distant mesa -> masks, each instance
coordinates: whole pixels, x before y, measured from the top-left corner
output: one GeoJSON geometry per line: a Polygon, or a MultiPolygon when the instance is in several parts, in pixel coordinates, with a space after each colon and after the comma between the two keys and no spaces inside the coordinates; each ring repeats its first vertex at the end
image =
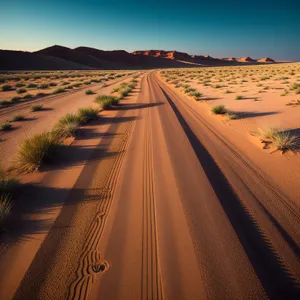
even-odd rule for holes
{"type": "Polygon", "coordinates": [[[193,57],[188,54],[183,52],[174,51],[176,50],[171,51],[157,50],[142,50],[138,51],[134,51],[133,54],[136,55],[141,55],[159,57],[168,59],[177,60],[190,61],[192,58],[193,57]]]}
{"type": "Polygon", "coordinates": [[[255,60],[248,56],[237,59],[233,57],[219,59],[211,57],[210,55],[191,55],[187,53],[174,50],[169,51],[161,50],[141,50],[130,53],[123,50],[116,50],[106,51],[88,47],[78,47],[73,49],[59,45],[55,45],[35,52],[0,50],[0,70],[57,70],[90,69],[144,69],[167,68],[193,67],[202,66],[219,66],[255,63],[274,63],[274,60],[268,57],[257,60],[255,60]]]}
{"type": "Polygon", "coordinates": [[[227,58],[222,58],[222,60],[229,61],[235,61],[236,63],[237,59],[234,57],[231,57],[227,58]]]}
{"type": "Polygon", "coordinates": [[[239,62],[255,62],[255,60],[248,56],[247,56],[245,57],[244,57],[237,59],[239,62]]]}
{"type": "Polygon", "coordinates": [[[261,62],[269,62],[273,63],[276,61],[268,57],[266,57],[264,58],[259,59],[256,61],[261,62]]]}

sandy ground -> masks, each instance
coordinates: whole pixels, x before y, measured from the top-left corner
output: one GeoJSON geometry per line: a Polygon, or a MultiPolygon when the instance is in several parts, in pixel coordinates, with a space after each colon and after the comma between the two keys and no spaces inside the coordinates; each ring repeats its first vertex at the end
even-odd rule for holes
{"type": "Polygon", "coordinates": [[[87,126],[66,152],[60,163],[41,173],[27,176],[22,180],[35,184],[26,189],[20,203],[31,202],[27,211],[19,204],[19,213],[14,219],[22,224],[23,231],[7,231],[4,236],[5,243],[0,258],[0,298],[29,299],[286,299],[298,299],[300,278],[299,246],[300,242],[299,186],[293,173],[279,172],[282,166],[290,168],[287,163],[295,159],[277,153],[270,155],[247,138],[245,131],[234,130],[229,124],[243,120],[225,121],[208,113],[210,104],[192,100],[171,84],[164,83],[157,72],[149,72],[143,77],[140,88],[123,101],[118,109],[107,112],[97,121],[87,126]]]}
{"type": "Polygon", "coordinates": [[[27,118],[23,121],[13,122],[13,128],[8,131],[0,131],[0,143],[1,161],[4,166],[8,166],[13,162],[15,154],[17,150],[19,141],[21,141],[24,137],[48,130],[56,123],[59,118],[69,113],[75,113],[80,108],[90,106],[97,106],[94,102],[95,97],[98,95],[109,94],[113,88],[117,86],[121,81],[128,82],[133,76],[126,76],[121,78],[115,79],[102,83],[91,84],[88,88],[81,88],[78,90],[71,91],[66,94],[61,94],[47,97],[35,100],[28,103],[21,103],[12,107],[3,108],[0,112],[0,123],[2,123],[6,120],[11,120],[14,115],[19,114],[23,115],[27,118]],[[42,111],[32,112],[31,106],[42,103],[43,107],[42,111]],[[86,95],[85,91],[89,89],[93,90],[96,93],[92,95],[86,95]]]}

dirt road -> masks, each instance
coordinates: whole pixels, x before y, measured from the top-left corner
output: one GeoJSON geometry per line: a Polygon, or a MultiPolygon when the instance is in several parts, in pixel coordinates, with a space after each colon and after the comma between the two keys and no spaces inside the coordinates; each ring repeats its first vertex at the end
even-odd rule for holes
{"type": "MultiPolygon", "coordinates": [[[[159,80],[153,71],[143,77],[137,103],[130,103],[113,112],[113,120],[104,133],[106,137],[92,147],[89,157],[73,187],[69,190],[60,213],[40,247],[14,295],[14,299],[230,299],[299,299],[300,265],[300,212],[297,203],[275,185],[271,178],[242,153],[214,127],[213,123],[200,114],[196,108],[159,80]]],[[[85,140],[94,139],[98,124],[93,124],[93,131],[85,133],[85,140]]],[[[58,189],[41,189],[40,194],[52,192],[54,198],[58,189]]],[[[70,160],[78,159],[75,154],[70,160]]]]}

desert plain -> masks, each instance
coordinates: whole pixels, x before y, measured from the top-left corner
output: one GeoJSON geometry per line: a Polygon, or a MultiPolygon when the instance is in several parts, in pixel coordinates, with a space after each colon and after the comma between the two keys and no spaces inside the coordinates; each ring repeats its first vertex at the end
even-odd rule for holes
{"type": "Polygon", "coordinates": [[[300,63],[285,63],[241,61],[232,65],[209,63],[205,65],[206,58],[201,58],[201,63],[193,62],[183,66],[120,70],[58,70],[14,71],[0,73],[0,155],[1,162],[0,209],[0,299],[269,299],[299,299],[300,291],[300,158],[300,63]]]}

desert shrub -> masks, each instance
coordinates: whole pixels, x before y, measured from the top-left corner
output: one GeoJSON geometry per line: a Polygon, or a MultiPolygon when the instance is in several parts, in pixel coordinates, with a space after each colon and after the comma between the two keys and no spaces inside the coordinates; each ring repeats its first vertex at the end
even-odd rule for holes
{"type": "Polygon", "coordinates": [[[12,122],[25,120],[25,116],[21,115],[14,115],[12,118],[12,122]]]}
{"type": "Polygon", "coordinates": [[[90,90],[86,90],[85,94],[88,95],[96,94],[95,93],[95,92],[89,89],[90,90]]]}
{"type": "Polygon", "coordinates": [[[43,105],[38,104],[36,105],[35,105],[31,107],[32,109],[32,111],[38,111],[42,110],[43,106],[43,105]]]}
{"type": "Polygon", "coordinates": [[[11,98],[11,102],[16,102],[20,100],[21,98],[17,96],[15,96],[11,98]]]}
{"type": "Polygon", "coordinates": [[[58,85],[57,84],[56,82],[52,82],[48,84],[50,85],[49,86],[53,87],[58,85]]]}
{"type": "Polygon", "coordinates": [[[73,89],[73,85],[69,85],[64,88],[68,89],[73,89]]]}
{"type": "Polygon", "coordinates": [[[216,105],[218,106],[214,106],[211,110],[213,114],[224,114],[228,111],[227,110],[224,105],[216,105]]]}
{"type": "Polygon", "coordinates": [[[188,87],[190,88],[185,88],[184,93],[187,93],[194,92],[197,90],[193,88],[188,87]]]}
{"type": "Polygon", "coordinates": [[[60,84],[63,85],[61,86],[68,85],[71,83],[69,81],[64,81],[60,84]]]}
{"type": "Polygon", "coordinates": [[[267,139],[273,139],[275,135],[277,135],[280,131],[279,129],[273,126],[265,126],[261,128],[258,128],[258,130],[259,136],[260,136],[267,139]]]}
{"type": "Polygon", "coordinates": [[[34,97],[30,94],[28,93],[22,98],[27,99],[34,97]]]}
{"type": "Polygon", "coordinates": [[[120,87],[117,87],[113,89],[112,92],[113,93],[115,93],[119,91],[120,89],[120,87]]]}
{"type": "Polygon", "coordinates": [[[232,112],[227,112],[226,115],[229,120],[234,120],[238,118],[237,114],[236,114],[232,112]]]}
{"type": "Polygon", "coordinates": [[[16,85],[17,88],[23,87],[26,85],[22,82],[18,83],[16,85]]]}
{"type": "Polygon", "coordinates": [[[19,94],[22,94],[28,91],[27,90],[26,88],[20,88],[15,91],[19,94]]]}
{"type": "Polygon", "coordinates": [[[202,93],[195,91],[193,91],[189,93],[189,96],[191,96],[195,98],[195,99],[199,99],[204,95],[202,93]]]}
{"type": "Polygon", "coordinates": [[[0,100],[0,105],[3,106],[7,106],[12,104],[12,102],[7,100],[2,100],[1,102],[0,100]]]}
{"type": "Polygon", "coordinates": [[[12,86],[8,84],[4,84],[4,86],[3,84],[1,88],[2,90],[3,91],[10,91],[12,88],[12,86]]]}
{"type": "Polygon", "coordinates": [[[235,100],[239,100],[243,99],[243,96],[239,95],[238,94],[235,98],[235,100]]]}
{"type": "Polygon", "coordinates": [[[47,89],[49,86],[49,84],[45,83],[43,83],[39,85],[38,88],[41,89],[47,89]]]}
{"type": "Polygon", "coordinates": [[[19,171],[26,173],[31,172],[37,170],[40,166],[42,162],[46,162],[53,159],[56,151],[60,143],[58,138],[50,132],[45,132],[38,134],[25,138],[19,145],[16,161],[16,165],[19,171]]]}
{"type": "Polygon", "coordinates": [[[78,83],[74,83],[73,86],[74,87],[78,87],[82,85],[82,83],[80,82],[76,82],[78,83]]]}
{"type": "Polygon", "coordinates": [[[19,182],[16,178],[12,177],[8,177],[5,170],[3,166],[0,166],[0,194],[7,193],[12,193],[18,184],[19,182]]]}
{"type": "Polygon", "coordinates": [[[277,148],[277,150],[283,151],[292,150],[300,145],[300,142],[299,137],[298,137],[290,132],[288,131],[281,131],[279,132],[273,136],[272,141],[273,145],[277,148]]]}
{"type": "Polygon", "coordinates": [[[9,214],[11,210],[12,206],[12,204],[11,195],[6,193],[0,193],[0,226],[2,226],[2,224],[5,219],[9,214]]]}
{"type": "Polygon", "coordinates": [[[132,83],[128,85],[128,88],[133,89],[136,87],[136,83],[132,83]]]}
{"type": "Polygon", "coordinates": [[[99,109],[97,109],[92,107],[88,107],[86,108],[82,108],[78,109],[78,115],[80,119],[82,122],[86,122],[93,119],[96,119],[97,115],[98,115],[99,109]]]}
{"type": "Polygon", "coordinates": [[[126,96],[131,92],[131,88],[127,87],[128,88],[121,88],[123,89],[119,90],[120,96],[122,98],[126,96]]]}
{"type": "Polygon", "coordinates": [[[34,83],[29,83],[27,86],[27,88],[36,88],[38,85],[34,83]]]}
{"type": "Polygon", "coordinates": [[[111,105],[112,107],[114,101],[116,101],[116,97],[115,97],[111,95],[102,95],[97,97],[96,96],[95,102],[100,105],[100,109],[101,108],[104,110],[111,108],[111,105]]]}
{"type": "Polygon", "coordinates": [[[12,128],[12,124],[8,121],[6,121],[2,124],[1,124],[0,128],[2,129],[0,130],[7,131],[5,130],[10,130],[12,128]]]}
{"type": "Polygon", "coordinates": [[[77,131],[80,126],[81,119],[80,118],[77,114],[67,114],[67,115],[59,119],[59,120],[55,125],[52,130],[53,134],[57,136],[59,138],[73,136],[75,136],[75,132],[77,131]]]}
{"type": "Polygon", "coordinates": [[[85,81],[83,82],[86,86],[87,85],[91,84],[91,81],[85,81]]]}
{"type": "Polygon", "coordinates": [[[226,94],[232,93],[232,91],[228,90],[226,90],[226,94]]]}
{"type": "Polygon", "coordinates": [[[290,90],[295,90],[300,87],[300,84],[294,83],[290,85],[290,90]]]}
{"type": "Polygon", "coordinates": [[[185,84],[181,86],[185,89],[191,88],[190,87],[190,85],[189,84],[185,84]]]}
{"type": "Polygon", "coordinates": [[[65,89],[63,88],[59,88],[55,89],[52,93],[53,94],[57,94],[65,92],[65,89]]]}

